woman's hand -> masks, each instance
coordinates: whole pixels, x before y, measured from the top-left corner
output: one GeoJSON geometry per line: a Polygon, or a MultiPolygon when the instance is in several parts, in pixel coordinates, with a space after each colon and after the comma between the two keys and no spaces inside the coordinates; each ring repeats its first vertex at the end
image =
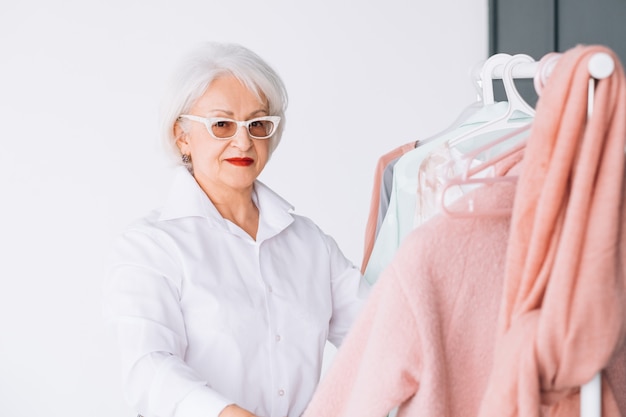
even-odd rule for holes
{"type": "Polygon", "coordinates": [[[257,417],[252,413],[234,404],[231,404],[222,410],[218,417],[257,417]]]}

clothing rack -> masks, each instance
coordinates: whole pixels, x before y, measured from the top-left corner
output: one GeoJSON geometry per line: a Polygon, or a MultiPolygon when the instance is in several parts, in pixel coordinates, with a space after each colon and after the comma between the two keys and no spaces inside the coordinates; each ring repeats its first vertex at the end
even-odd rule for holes
{"type": "MultiPolygon", "coordinates": [[[[537,91],[539,91],[541,85],[545,83],[549,77],[557,61],[560,54],[552,53],[545,62],[536,61],[530,62],[521,62],[515,65],[511,70],[511,74],[514,79],[534,79],[537,91]]],[[[595,82],[608,77],[614,72],[615,64],[611,56],[605,53],[597,53],[589,60],[588,69],[591,76],[589,80],[587,114],[589,118],[593,111],[594,102],[595,82]]],[[[601,417],[602,414],[601,409],[602,398],[601,391],[601,374],[599,371],[592,379],[581,387],[580,398],[580,415],[584,417],[601,417]]],[[[496,64],[489,72],[490,79],[502,79],[504,75],[504,64],[496,64]]],[[[480,79],[480,75],[476,66],[472,71],[474,79],[480,79]]],[[[488,80],[480,80],[483,84],[488,80]]],[[[491,87],[487,82],[487,86],[491,87]]]]}
{"type": "MultiPolygon", "coordinates": [[[[591,76],[595,79],[601,79],[606,78],[612,74],[615,66],[614,62],[610,55],[603,53],[598,53],[592,57],[589,63],[589,71],[591,76]]],[[[534,78],[539,70],[540,62],[536,61],[535,62],[525,63],[519,63],[512,68],[512,74],[514,78],[534,78]]],[[[504,65],[497,65],[493,71],[492,77],[496,79],[502,79],[503,73],[504,65]]],[[[544,81],[547,80],[556,61],[554,61],[552,65],[548,65],[543,72],[544,81]]]]}
{"type": "MultiPolygon", "coordinates": [[[[602,413],[601,376],[599,371],[591,380],[581,387],[580,399],[581,403],[581,416],[588,417],[601,417],[602,413]]],[[[594,101],[595,81],[609,77],[614,70],[615,64],[612,58],[607,53],[598,53],[590,59],[588,69],[592,77],[589,81],[588,100],[587,114],[589,118],[593,111],[594,101]]]]}
{"type": "MultiPolygon", "coordinates": [[[[608,48],[595,47],[590,55],[586,48],[576,48],[571,55],[552,53],[538,61],[528,56],[491,56],[472,80],[480,95],[448,128],[401,155],[392,166],[394,181],[390,203],[408,203],[390,208],[382,225],[391,225],[379,252],[372,252],[376,270],[371,283],[384,289],[373,292],[351,334],[318,390],[308,415],[382,415],[389,409],[409,415],[421,412],[425,415],[460,414],[474,406],[481,415],[498,415],[502,411],[539,412],[536,366],[524,366],[535,352],[545,357],[548,368],[560,372],[554,379],[555,390],[570,386],[561,411],[579,408],[577,415],[599,417],[622,402],[601,402],[612,390],[601,385],[607,371],[615,369],[618,382],[624,373],[617,362],[605,363],[613,352],[621,363],[626,351],[610,330],[623,330],[621,317],[609,314],[605,333],[603,312],[612,313],[622,296],[623,282],[596,287],[593,273],[598,266],[612,265],[602,270],[620,273],[619,266],[593,255],[581,261],[583,268],[577,268],[569,250],[586,257],[588,247],[595,247],[598,238],[611,238],[610,261],[618,260],[621,237],[613,226],[620,226],[621,194],[624,144],[622,118],[602,119],[603,108],[623,114],[624,74],[614,54],[596,54],[608,48]],[[429,169],[432,197],[438,198],[449,181],[481,180],[522,179],[517,186],[481,187],[462,189],[450,199],[451,207],[465,209],[467,200],[482,198],[475,211],[504,208],[511,219],[488,215],[477,221],[454,220],[439,214],[436,200],[428,200],[431,219],[414,221],[421,229],[402,242],[410,222],[401,223],[402,216],[415,211],[415,200],[396,198],[416,195],[426,188],[415,185],[418,175],[429,169]],[[520,106],[524,101],[514,85],[518,78],[547,79],[538,91],[540,112],[520,106]],[[492,357],[491,374],[484,387],[470,382],[473,376],[485,377],[483,366],[459,367],[481,357],[492,357]],[[595,218],[586,226],[600,226],[605,233],[591,234],[590,239],[577,239],[590,228],[579,228],[574,214],[587,210],[583,216],[595,218]],[[493,103],[492,81],[501,77],[507,94],[505,101],[493,103]],[[499,169],[485,172],[478,169],[501,156],[513,156],[499,169]],[[467,295],[483,292],[488,310],[482,314],[467,295]],[[549,270],[557,255],[543,256],[545,246],[569,262],[549,270]],[[451,260],[446,252],[462,254],[465,249],[473,262],[451,260]],[[556,241],[554,222],[569,226],[560,241],[556,241]],[[395,351],[397,362],[381,363],[380,356],[395,351]],[[595,336],[589,345],[574,344],[586,334],[595,336]],[[614,196],[606,210],[601,203],[609,191],[614,196]],[[521,271],[520,262],[532,261],[532,271],[521,271]],[[597,172],[602,188],[590,181],[593,169],[597,172]],[[545,281],[545,272],[556,274],[551,287],[545,281]],[[536,174],[520,177],[526,166],[537,170],[536,174]],[[536,233],[528,240],[523,233],[528,225],[536,233]],[[434,378],[422,374],[423,364],[428,364],[434,378]],[[574,132],[556,125],[564,118],[574,132]],[[480,323],[495,324],[495,336],[480,323]],[[527,299],[517,290],[520,286],[532,293],[527,299]],[[474,343],[472,350],[462,349],[466,340],[474,343]],[[395,262],[390,269],[388,255],[395,253],[395,262]],[[525,196],[524,204],[516,205],[516,196],[525,196]],[[375,283],[382,269],[387,271],[381,282],[375,283]],[[565,175],[576,169],[577,176],[572,180],[565,175]],[[524,129],[533,125],[535,129],[529,137],[524,129]],[[518,342],[538,340],[533,347],[518,342]],[[559,359],[555,348],[569,354],[559,359]],[[568,165],[557,157],[567,153],[568,165]],[[558,63],[551,68],[548,64],[559,55],[558,63]],[[535,229],[536,218],[547,219],[535,229]],[[607,293],[607,305],[597,296],[607,293]],[[513,144],[503,142],[512,132],[513,144]],[[545,182],[549,194],[540,194],[545,182]],[[544,307],[543,318],[534,309],[544,307]],[[611,93],[614,80],[619,94],[611,93]],[[555,160],[561,167],[545,166],[555,160]],[[466,172],[467,160],[475,163],[466,172]],[[473,239],[457,239],[460,233],[473,239]],[[448,171],[449,163],[461,162],[448,171]],[[423,349],[430,341],[435,348],[423,349]],[[486,339],[484,330],[496,340],[486,339]],[[360,374],[359,380],[345,376],[360,374]],[[610,143],[599,152],[604,140],[610,143]],[[483,257],[495,253],[493,260],[483,257]],[[563,207],[569,216],[564,220],[563,207]],[[470,320],[476,327],[465,325],[470,320]]],[[[374,197],[381,190],[378,184],[374,188],[374,197]]]]}
{"type": "MultiPolygon", "coordinates": [[[[597,372],[592,379],[581,387],[580,398],[580,415],[584,417],[601,417],[602,413],[601,377],[601,373],[597,372]]],[[[609,77],[614,72],[615,64],[611,56],[605,53],[598,53],[589,60],[588,69],[591,77],[589,81],[588,106],[587,116],[590,117],[593,111],[595,86],[595,81],[609,77]]],[[[513,78],[526,79],[532,78],[537,81],[537,75],[540,78],[539,83],[545,83],[556,63],[556,59],[547,62],[546,66],[541,66],[541,62],[520,63],[511,69],[513,78]]],[[[492,79],[502,79],[504,66],[498,65],[493,68],[492,79]]]]}

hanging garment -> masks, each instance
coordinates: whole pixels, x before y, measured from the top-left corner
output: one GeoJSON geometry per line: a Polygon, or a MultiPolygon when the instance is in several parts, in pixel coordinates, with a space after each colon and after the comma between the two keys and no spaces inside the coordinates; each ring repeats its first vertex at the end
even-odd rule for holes
{"type": "MultiPolygon", "coordinates": [[[[507,108],[506,113],[471,131],[462,133],[442,144],[423,160],[419,168],[414,226],[418,226],[446,208],[461,196],[475,188],[491,182],[490,178],[494,176],[491,163],[523,147],[536,110],[530,106],[519,93],[514,82],[513,70],[520,64],[536,63],[533,58],[524,54],[509,55],[505,54],[496,54],[488,59],[483,66],[481,74],[485,86],[489,86],[495,74],[494,64],[498,63],[503,66],[501,77],[506,94],[507,108]]],[[[491,95],[487,92],[482,93],[485,97],[491,95]]],[[[491,99],[484,98],[485,102],[491,99]]]]}
{"type": "MultiPolygon", "coordinates": [[[[448,206],[475,188],[483,185],[463,184],[450,186],[449,180],[483,164],[487,155],[477,155],[468,159],[466,154],[454,147],[450,147],[448,142],[446,142],[424,159],[419,169],[416,195],[417,195],[415,211],[414,227],[417,227],[442,211],[442,205],[448,206]]],[[[483,141],[509,134],[508,128],[485,135],[481,135],[477,140],[483,141]]],[[[493,165],[473,177],[483,178],[495,176],[493,165]]],[[[522,141],[524,134],[513,137],[517,141],[522,141]]],[[[532,122],[532,118],[528,118],[528,123],[532,122]]]]}
{"type": "Polygon", "coordinates": [[[365,237],[365,245],[361,271],[364,272],[372,250],[379,226],[379,222],[381,210],[383,206],[385,213],[388,206],[388,198],[386,202],[382,193],[384,176],[390,166],[394,166],[400,156],[412,149],[416,148],[416,142],[412,141],[391,150],[379,158],[376,166],[371,200],[369,214],[366,226],[365,237]]]}
{"type": "MultiPolygon", "coordinates": [[[[409,234],[377,283],[362,312],[316,392],[303,417],[380,417],[399,404],[398,416],[470,416],[482,413],[497,416],[579,415],[577,389],[603,368],[603,415],[626,415],[626,350],[623,342],[625,237],[624,223],[624,149],[626,116],[623,73],[619,65],[610,82],[599,81],[593,115],[582,144],[574,136],[586,119],[586,109],[574,115],[560,111],[552,101],[556,98],[578,107],[587,95],[587,83],[576,78],[571,64],[585,64],[586,57],[575,48],[561,67],[573,72],[553,73],[551,85],[560,86],[546,88],[538,104],[543,114],[537,129],[533,129],[524,158],[524,172],[518,192],[514,182],[502,182],[470,192],[452,205],[467,207],[466,200],[479,201],[487,213],[516,205],[512,224],[508,216],[454,217],[439,214],[409,234]],[[507,362],[506,352],[529,352],[528,343],[535,344],[541,362],[527,367],[529,357],[507,362]],[[507,322],[531,333],[516,332],[517,339],[496,339],[494,328],[507,322]],[[533,265],[540,279],[528,282],[509,280],[512,272],[538,278],[531,273],[533,265]],[[547,249],[534,244],[517,246],[531,229],[534,243],[543,242],[547,249]],[[561,284],[574,276],[580,277],[576,287],[561,284]],[[556,386],[573,376],[577,385],[556,386]],[[546,216],[556,204],[557,222],[546,216]],[[565,145],[565,139],[552,141],[568,134],[573,151],[565,145]],[[588,163],[595,157],[601,161],[599,169],[588,163]],[[530,391],[526,381],[543,384],[530,391]],[[571,160],[579,163],[569,177],[571,160]],[[544,306],[536,304],[536,300],[555,301],[544,306]],[[597,140],[599,132],[606,132],[605,140],[597,140]],[[545,255],[549,262],[533,262],[545,255]],[[544,285],[550,276],[557,284],[544,285]],[[579,210],[586,200],[590,209],[579,210]],[[540,371],[532,375],[524,373],[530,369],[540,371]]],[[[517,175],[521,167],[516,165],[508,174],[517,175]]]]}
{"type": "MultiPolygon", "coordinates": [[[[409,234],[392,261],[373,288],[364,308],[319,386],[303,417],[381,417],[399,404],[397,416],[476,416],[488,377],[495,335],[493,329],[497,318],[510,219],[505,217],[456,219],[440,215],[409,234]]],[[[509,204],[514,195],[514,184],[498,189],[477,190],[477,198],[488,200],[490,205],[509,204]]]]}
{"type": "MultiPolygon", "coordinates": [[[[623,345],[626,332],[626,273],[624,263],[626,257],[624,193],[624,148],[626,144],[626,88],[623,70],[616,55],[606,47],[580,45],[564,53],[555,67],[537,105],[537,114],[525,152],[523,171],[519,180],[513,211],[511,234],[506,262],[504,291],[499,320],[493,370],[479,416],[535,416],[541,404],[551,405],[550,416],[578,416],[580,387],[605,367],[623,345]],[[596,82],[592,114],[587,121],[588,101],[589,59],[599,52],[610,54],[616,64],[611,76],[596,82]]],[[[614,396],[624,396],[624,387],[613,387],[604,376],[602,387],[604,416],[619,415],[614,396]]]]}
{"type": "Polygon", "coordinates": [[[387,212],[374,243],[371,253],[364,272],[364,278],[371,286],[376,282],[381,272],[388,266],[405,237],[415,228],[416,192],[418,185],[418,172],[422,162],[431,152],[447,141],[500,117],[507,112],[508,106],[506,101],[484,106],[467,118],[464,122],[440,135],[425,141],[420,141],[420,146],[402,155],[394,167],[393,183],[392,192],[387,212]]]}
{"type": "MultiPolygon", "coordinates": [[[[303,417],[381,417],[398,405],[397,417],[468,416],[477,415],[489,377],[495,342],[495,332],[502,291],[506,251],[510,228],[510,217],[501,216],[455,218],[439,214],[409,234],[391,263],[374,286],[363,310],[319,386],[303,417]]],[[[464,198],[479,201],[483,207],[494,210],[512,207],[515,183],[503,183],[470,192],[455,204],[465,208],[464,198]]],[[[621,349],[609,367],[609,380],[613,386],[626,392],[626,349],[621,349]]],[[[626,403],[620,406],[626,416],[626,403]]],[[[515,166],[510,172],[516,175],[515,166]]]]}
{"type": "MultiPolygon", "coordinates": [[[[393,172],[393,181],[388,210],[377,233],[375,242],[367,261],[363,263],[362,270],[366,280],[370,285],[374,284],[380,273],[388,264],[406,235],[414,228],[439,211],[441,205],[438,200],[444,200],[440,195],[439,178],[434,178],[434,181],[421,181],[426,178],[433,179],[430,175],[417,179],[425,165],[431,166],[433,162],[441,163],[441,156],[449,157],[452,153],[448,150],[440,151],[442,146],[454,143],[454,150],[468,151],[468,144],[480,143],[496,135],[502,135],[504,131],[515,129],[532,121],[535,111],[525,101],[518,92],[508,68],[519,62],[534,62],[531,56],[520,54],[512,55],[504,54],[496,54],[485,62],[481,71],[481,100],[473,103],[467,107],[448,128],[431,137],[420,140],[418,147],[399,158],[393,172]],[[495,68],[499,65],[505,65],[502,78],[507,96],[507,102],[495,103],[493,99],[493,82],[495,68]],[[437,158],[433,158],[434,153],[438,153],[437,158]]],[[[455,188],[456,194],[448,193],[445,199],[448,204],[473,187],[455,188]]]]}
{"type": "MultiPolygon", "coordinates": [[[[383,172],[380,189],[380,200],[376,230],[376,236],[377,236],[387,211],[389,206],[393,184],[393,172],[395,165],[402,155],[390,161],[386,166],[383,172]]],[[[419,141],[416,141],[416,148],[418,145],[419,141]]]]}

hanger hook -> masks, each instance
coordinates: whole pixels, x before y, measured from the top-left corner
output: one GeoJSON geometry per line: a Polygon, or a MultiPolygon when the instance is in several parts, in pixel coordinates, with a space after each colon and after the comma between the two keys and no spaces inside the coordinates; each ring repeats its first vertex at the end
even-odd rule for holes
{"type": "Polygon", "coordinates": [[[493,55],[486,60],[482,67],[480,76],[482,87],[482,96],[484,105],[494,104],[493,79],[493,74],[496,67],[505,63],[511,58],[511,54],[501,53],[493,55]]]}
{"type": "Polygon", "coordinates": [[[503,70],[502,79],[509,104],[508,113],[508,117],[512,116],[513,112],[517,110],[525,113],[529,116],[534,116],[536,110],[523,99],[514,83],[513,72],[513,68],[520,63],[531,63],[535,62],[534,58],[525,54],[516,54],[509,59],[505,64],[503,70]]]}
{"type": "Polygon", "coordinates": [[[537,70],[533,78],[533,82],[535,90],[538,96],[541,96],[542,91],[550,75],[562,53],[551,52],[544,55],[539,61],[537,70]]]}

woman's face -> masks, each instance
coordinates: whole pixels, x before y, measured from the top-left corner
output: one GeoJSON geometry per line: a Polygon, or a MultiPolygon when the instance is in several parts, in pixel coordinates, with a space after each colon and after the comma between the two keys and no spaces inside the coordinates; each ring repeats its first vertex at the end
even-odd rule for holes
{"type": "MultiPolygon", "coordinates": [[[[249,190],[267,163],[269,156],[270,139],[252,139],[245,127],[240,127],[234,137],[227,140],[218,140],[211,136],[202,122],[189,121],[186,135],[180,135],[180,126],[176,126],[177,143],[182,153],[191,156],[194,176],[205,191],[222,192],[249,190]]],[[[188,114],[204,117],[223,117],[241,121],[269,115],[269,105],[264,101],[260,101],[258,97],[233,76],[226,76],[215,79],[193,106],[188,114]]]]}

